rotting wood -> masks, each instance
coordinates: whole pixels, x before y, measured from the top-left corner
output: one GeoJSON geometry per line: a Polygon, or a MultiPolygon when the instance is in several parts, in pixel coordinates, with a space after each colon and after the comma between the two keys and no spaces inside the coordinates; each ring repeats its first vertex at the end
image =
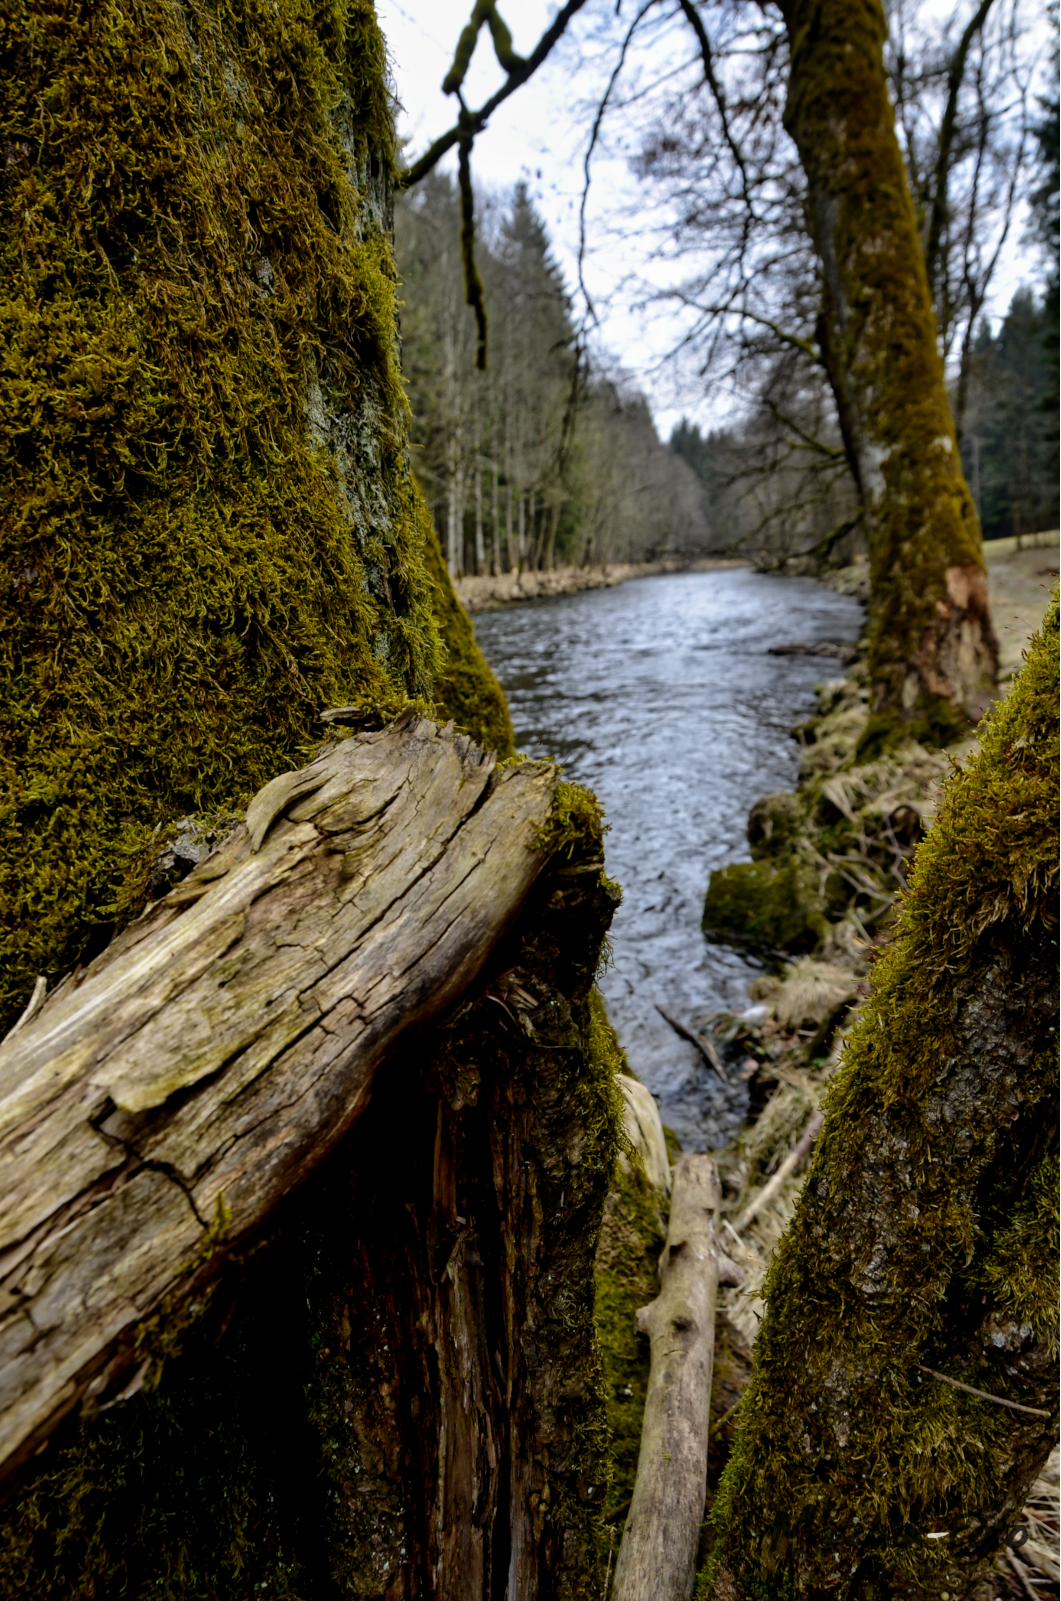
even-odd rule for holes
{"type": "Polygon", "coordinates": [[[366,1106],[374,1074],[399,1037],[437,1017],[471,982],[523,903],[547,859],[534,841],[549,812],[557,780],[556,768],[531,762],[503,770],[468,740],[408,713],[389,729],[344,740],[301,771],[276,778],[254,797],[244,826],[122,935],[87,970],[67,980],[0,1047],[0,1467],[10,1471],[82,1397],[99,1396],[132,1361],[132,1335],[176,1294],[190,1297],[209,1272],[219,1244],[244,1237],[315,1167],[366,1106]]]}
{"type": "Polygon", "coordinates": [[[660,1296],[637,1314],[638,1327],[651,1341],[651,1365],[636,1483],[616,1567],[611,1601],[689,1601],[693,1591],[698,1540],[706,1499],[709,1414],[718,1274],[716,1231],[721,1194],[715,1162],[707,1155],[684,1155],[674,1169],[670,1224],[660,1264],[660,1296]]]}

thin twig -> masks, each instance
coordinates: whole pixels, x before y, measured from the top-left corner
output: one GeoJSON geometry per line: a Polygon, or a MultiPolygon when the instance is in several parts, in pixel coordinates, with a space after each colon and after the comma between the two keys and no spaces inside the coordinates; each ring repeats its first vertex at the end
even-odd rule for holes
{"type": "Polygon", "coordinates": [[[743,1394],[733,1404],[715,1419],[709,1431],[709,1439],[714,1438],[737,1411],[742,1404],[743,1394]]]}
{"type": "Polygon", "coordinates": [[[821,1111],[816,1111],[812,1115],[800,1139],[789,1155],[761,1191],[753,1197],[735,1225],[734,1232],[738,1234],[743,1231],[765,1206],[771,1202],[791,1173],[799,1167],[809,1154],[811,1147],[821,1128],[823,1119],[821,1111]]]}
{"type": "Polygon", "coordinates": [[[484,295],[484,286],[475,258],[474,194],[471,176],[470,158],[473,141],[471,135],[461,139],[458,146],[459,164],[459,183],[462,221],[461,244],[465,283],[466,302],[474,311],[477,327],[477,343],[476,368],[481,371],[487,368],[487,318],[484,295]]]}
{"type": "Polygon", "coordinates": [[[728,1088],[733,1086],[725,1071],[717,1052],[711,1042],[702,1035],[687,1028],[657,1003],[656,1009],[678,1035],[696,1047],[706,1063],[719,1077],[728,1088]]]}
{"type": "MultiPolygon", "coordinates": [[[[605,1521],[609,1521],[613,1524],[609,1531],[609,1545],[607,1566],[603,1594],[604,1601],[607,1601],[610,1586],[615,1534],[614,1519],[605,1521]]],[[[629,1502],[627,1506],[624,1510],[628,1510],[629,1502]]]]}
{"type": "Polygon", "coordinates": [[[1034,1601],[1040,1601],[1039,1593],[1032,1585],[1025,1567],[1007,1546],[1007,1557],[1019,1581],[1026,1592],[1034,1601]]]}
{"type": "Polygon", "coordinates": [[[915,1367],[939,1380],[979,1398],[1019,1412],[1048,1419],[1052,1416],[1048,1411],[1014,1402],[1006,1398],[988,1393],[916,1362],[915,1367]]]}
{"type": "MultiPolygon", "coordinates": [[[[493,112],[519,87],[529,79],[546,58],[565,31],[570,21],[587,0],[568,0],[541,37],[536,47],[521,65],[511,72],[500,89],[477,111],[469,113],[472,137],[484,128],[493,112]]],[[[397,175],[396,184],[399,189],[406,189],[421,181],[437,164],[442,157],[468,133],[469,129],[462,118],[434,142],[420,159],[397,175]]]]}

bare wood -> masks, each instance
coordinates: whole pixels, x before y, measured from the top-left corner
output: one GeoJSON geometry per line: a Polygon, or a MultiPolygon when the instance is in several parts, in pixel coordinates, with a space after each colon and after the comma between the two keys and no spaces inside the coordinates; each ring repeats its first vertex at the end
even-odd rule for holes
{"type": "Polygon", "coordinates": [[[635,1488],[616,1567],[611,1601],[689,1601],[693,1591],[697,1548],[706,1497],[709,1415],[718,1273],[716,1231],[721,1192],[714,1160],[706,1155],[683,1155],[675,1167],[667,1242],[660,1264],[661,1291],[657,1299],[637,1314],[638,1327],[651,1341],[651,1365],[635,1488]]]}
{"type": "Polygon", "coordinates": [[[549,812],[558,776],[551,765],[527,763],[494,773],[494,757],[428,722],[407,715],[390,729],[346,739],[307,768],[275,779],[253,799],[245,826],[128,930],[85,972],[65,982],[0,1045],[0,1471],[16,1465],[84,1394],[100,1393],[136,1329],[179,1291],[195,1286],[197,1262],[218,1243],[244,1236],[321,1160],[365,1107],[375,1072],[400,1035],[435,1018],[469,985],[522,904],[547,859],[534,841],[549,812]]]}
{"type": "Polygon", "coordinates": [[[740,1234],[751,1222],[774,1198],[790,1175],[805,1161],[822,1126],[823,1119],[821,1111],[815,1111],[796,1145],[760,1192],[754,1196],[735,1224],[735,1233],[740,1234]]]}
{"type": "Polygon", "coordinates": [[[678,1035],[696,1047],[706,1064],[716,1073],[723,1083],[729,1086],[730,1082],[715,1048],[707,1038],[698,1032],[689,1029],[657,1003],[656,1009],[678,1035]]]}

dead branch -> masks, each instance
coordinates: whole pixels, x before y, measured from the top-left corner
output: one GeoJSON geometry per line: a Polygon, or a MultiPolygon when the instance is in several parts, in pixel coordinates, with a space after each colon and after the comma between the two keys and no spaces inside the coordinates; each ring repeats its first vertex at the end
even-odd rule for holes
{"type": "Polygon", "coordinates": [[[707,1155],[686,1155],[675,1166],[667,1244],[660,1261],[661,1295],[637,1314],[638,1326],[651,1340],[651,1366],[635,1488],[616,1567],[612,1601],[689,1601],[693,1589],[698,1541],[706,1496],[709,1413],[718,1273],[716,1230],[721,1193],[714,1161],[707,1155]]]}
{"type": "Polygon", "coordinates": [[[657,1003],[656,1009],[664,1019],[679,1036],[695,1046],[705,1062],[718,1076],[725,1085],[730,1086],[730,1081],[723,1067],[717,1052],[709,1040],[701,1034],[687,1028],[671,1014],[657,1003]]]}

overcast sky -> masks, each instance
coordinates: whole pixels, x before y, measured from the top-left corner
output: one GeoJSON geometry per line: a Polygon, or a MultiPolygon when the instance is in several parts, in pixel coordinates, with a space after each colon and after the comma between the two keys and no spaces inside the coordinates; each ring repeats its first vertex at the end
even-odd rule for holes
{"type": "MultiPolygon", "coordinates": [[[[547,225],[556,257],[571,289],[577,281],[578,221],[586,143],[596,101],[613,60],[620,24],[613,20],[614,7],[590,4],[535,76],[503,104],[473,148],[475,181],[504,191],[523,178],[547,225]]],[[[662,437],[685,414],[705,425],[724,425],[731,402],[726,395],[677,376],[675,365],[666,359],[680,331],[673,315],[647,313],[637,305],[652,271],[634,227],[626,239],[615,224],[620,212],[636,203],[637,191],[620,148],[607,146],[594,157],[587,231],[589,248],[584,267],[585,281],[599,314],[598,347],[626,369],[648,396],[662,437]]],[[[471,11],[471,0],[377,0],[377,9],[387,42],[402,113],[398,124],[413,157],[454,122],[455,99],[441,95],[440,84],[451,63],[456,40],[471,11]]],[[[557,9],[549,0],[510,0],[504,11],[517,52],[528,54],[557,9]]],[[[464,85],[468,105],[479,106],[504,79],[484,28],[464,85]]],[[[988,311],[1000,316],[1026,270],[1018,227],[1013,233],[988,311]]],[[[665,65],[673,59],[676,46],[692,55],[692,41],[672,32],[643,42],[640,54],[665,65]]],[[[442,164],[456,172],[454,154],[442,164]]]]}

